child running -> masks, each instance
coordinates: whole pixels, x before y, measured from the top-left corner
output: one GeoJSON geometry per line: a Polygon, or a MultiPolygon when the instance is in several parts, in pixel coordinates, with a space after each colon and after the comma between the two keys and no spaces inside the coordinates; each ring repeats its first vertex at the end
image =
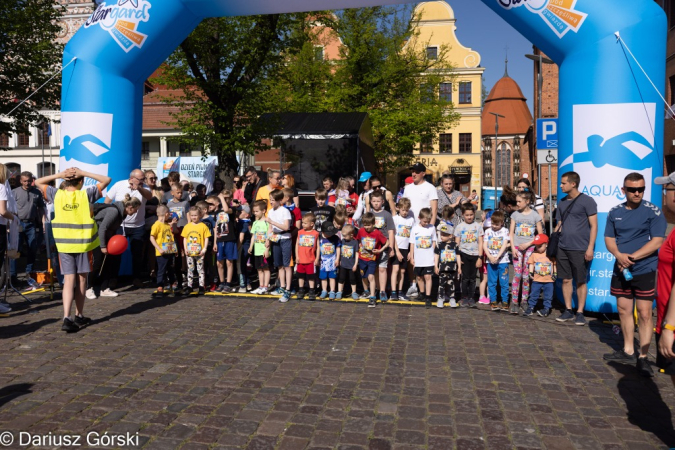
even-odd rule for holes
{"type": "Polygon", "coordinates": [[[510,233],[511,245],[514,270],[514,275],[511,287],[511,300],[510,313],[517,315],[519,312],[519,294],[521,281],[522,279],[522,294],[521,301],[527,303],[529,297],[530,285],[527,263],[534,250],[533,244],[535,233],[539,234],[543,232],[542,225],[543,221],[539,213],[529,207],[534,203],[534,198],[532,192],[527,192],[519,192],[516,197],[517,203],[517,211],[511,214],[510,233]]]}
{"type": "Polygon", "coordinates": [[[495,211],[491,216],[490,221],[491,227],[485,231],[484,242],[484,248],[487,262],[488,295],[491,300],[491,311],[500,311],[500,304],[497,300],[497,284],[501,289],[501,309],[507,312],[508,308],[509,272],[509,256],[507,252],[509,247],[510,235],[504,226],[504,220],[505,216],[502,211],[495,211]]]}

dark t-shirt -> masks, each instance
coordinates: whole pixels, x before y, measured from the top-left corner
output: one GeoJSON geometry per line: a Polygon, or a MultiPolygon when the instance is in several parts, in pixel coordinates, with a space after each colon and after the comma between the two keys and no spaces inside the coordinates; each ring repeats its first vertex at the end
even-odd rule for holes
{"type": "Polygon", "coordinates": [[[330,220],[332,221],[335,214],[335,209],[327,204],[321,207],[315,206],[309,210],[316,216],[315,227],[316,231],[320,231],[321,224],[325,221],[330,220]]]}
{"type": "Polygon", "coordinates": [[[251,230],[250,232],[251,224],[251,219],[241,219],[237,221],[237,232],[239,236],[244,233],[243,243],[250,243],[251,237],[251,230]]]}
{"type": "Polygon", "coordinates": [[[216,216],[216,236],[217,242],[230,242],[235,241],[236,243],[238,237],[236,227],[236,223],[234,214],[228,214],[220,210],[216,216]]]}
{"type": "MultiPolygon", "coordinates": [[[[580,193],[569,213],[566,214],[562,229],[562,234],[559,243],[559,248],[575,251],[586,251],[589,245],[590,239],[590,230],[589,217],[597,214],[597,205],[594,199],[585,194],[580,193]]],[[[573,199],[568,195],[560,200],[555,215],[555,220],[560,221],[562,216],[567,210],[573,199]]]]}
{"type": "Polygon", "coordinates": [[[244,190],[244,197],[249,205],[252,205],[256,198],[257,190],[261,187],[263,183],[260,178],[256,184],[248,183],[244,190]]]}
{"type": "Polygon", "coordinates": [[[438,241],[435,251],[436,255],[439,255],[439,260],[438,264],[440,272],[456,272],[457,268],[456,258],[458,250],[455,240],[452,240],[447,242],[438,241]]]}
{"type": "Polygon", "coordinates": [[[389,231],[395,231],[396,227],[391,213],[385,210],[377,212],[372,211],[375,218],[375,228],[379,230],[386,238],[389,238],[389,231]]]}
{"type": "Polygon", "coordinates": [[[356,261],[356,257],[358,252],[359,246],[359,241],[356,239],[351,239],[350,241],[342,240],[341,254],[340,267],[352,270],[356,261]]]}
{"type": "MultiPolygon", "coordinates": [[[[643,201],[638,208],[631,210],[627,209],[625,202],[611,209],[608,214],[604,237],[615,238],[618,249],[621,253],[631,254],[640,249],[653,238],[665,238],[667,223],[664,215],[658,207],[649,202],[643,201]]],[[[658,259],[658,252],[654,252],[652,255],[636,261],[629,269],[634,276],[657,271],[658,259]]],[[[614,274],[618,276],[619,272],[616,261],[614,267],[614,274]]]]}

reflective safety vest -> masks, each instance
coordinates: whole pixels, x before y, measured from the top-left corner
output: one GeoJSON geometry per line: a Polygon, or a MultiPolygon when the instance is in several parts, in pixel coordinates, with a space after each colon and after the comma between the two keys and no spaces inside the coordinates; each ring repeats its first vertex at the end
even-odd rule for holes
{"type": "Polygon", "coordinates": [[[52,225],[53,234],[57,249],[60,253],[84,253],[92,250],[99,246],[98,230],[95,221],[91,216],[89,200],[86,192],[81,190],[73,191],[58,190],[54,199],[54,207],[55,215],[52,225]]]}

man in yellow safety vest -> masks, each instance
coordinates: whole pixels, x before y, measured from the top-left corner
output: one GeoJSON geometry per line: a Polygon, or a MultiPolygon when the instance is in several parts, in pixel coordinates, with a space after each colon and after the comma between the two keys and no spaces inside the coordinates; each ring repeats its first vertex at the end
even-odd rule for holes
{"type": "Polygon", "coordinates": [[[70,168],[60,173],[44,177],[35,181],[36,186],[43,192],[47,201],[54,203],[54,217],[51,222],[54,239],[59,255],[60,270],[64,277],[62,298],[63,298],[64,315],[62,330],[68,332],[75,332],[92,321],[83,316],[87,277],[91,269],[88,252],[99,246],[97,229],[93,216],[93,203],[101,197],[102,191],[110,184],[110,177],[83,171],[77,168],[70,168]],[[59,179],[65,180],[59,190],[47,185],[52,181],[59,179]],[[82,190],[86,176],[99,182],[82,190]],[[73,319],[69,318],[73,299],[76,305],[76,313],[73,319]]]}

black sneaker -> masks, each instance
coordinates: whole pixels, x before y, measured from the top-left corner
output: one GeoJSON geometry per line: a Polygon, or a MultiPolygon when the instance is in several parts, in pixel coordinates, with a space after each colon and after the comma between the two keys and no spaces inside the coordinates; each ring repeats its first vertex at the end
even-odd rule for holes
{"type": "Polygon", "coordinates": [[[374,297],[370,297],[369,300],[368,306],[369,308],[373,308],[376,307],[376,298],[374,297]]]}
{"type": "Polygon", "coordinates": [[[64,318],[63,321],[62,327],[62,331],[66,331],[68,333],[73,333],[78,332],[80,328],[70,319],[68,318],[64,318]]]}
{"type": "Polygon", "coordinates": [[[82,316],[77,316],[77,314],[74,318],[74,322],[77,326],[82,327],[88,326],[91,322],[92,321],[90,318],[82,316]]]}
{"type": "Polygon", "coordinates": [[[232,287],[228,285],[224,285],[220,292],[224,294],[228,294],[233,292],[232,287]]]}
{"type": "Polygon", "coordinates": [[[641,376],[648,377],[654,377],[654,373],[652,368],[649,362],[647,357],[643,357],[645,358],[638,358],[637,360],[636,367],[641,376]]]}
{"type": "Polygon", "coordinates": [[[464,299],[464,297],[460,302],[460,307],[465,308],[466,308],[470,307],[470,303],[468,299],[464,299]]]}
{"type": "Polygon", "coordinates": [[[570,310],[565,310],[560,316],[556,318],[556,321],[563,322],[565,322],[574,319],[574,316],[570,310]]]}
{"type": "Polygon", "coordinates": [[[467,299],[468,307],[471,308],[477,308],[477,303],[475,299],[471,298],[469,299],[467,299]]]}
{"type": "Polygon", "coordinates": [[[418,297],[418,301],[420,301],[424,300],[425,304],[425,308],[429,309],[432,305],[431,298],[428,296],[420,294],[420,297],[418,297]]]}
{"type": "Polygon", "coordinates": [[[182,292],[183,295],[187,296],[191,295],[192,291],[192,288],[190,287],[185,287],[182,292]]]}
{"type": "Polygon", "coordinates": [[[389,299],[390,300],[394,301],[398,301],[399,300],[398,293],[397,291],[392,291],[391,295],[389,299]]]}
{"type": "Polygon", "coordinates": [[[158,289],[157,291],[153,292],[152,296],[155,298],[159,298],[163,297],[165,293],[163,289],[162,290],[158,289]]]}
{"type": "Polygon", "coordinates": [[[198,290],[198,295],[202,296],[203,295],[205,294],[205,288],[202,286],[200,286],[198,290]]]}
{"type": "Polygon", "coordinates": [[[583,314],[578,312],[575,317],[574,324],[578,326],[582,326],[586,325],[586,320],[583,314]]]}
{"type": "Polygon", "coordinates": [[[177,287],[176,289],[171,288],[170,291],[170,295],[172,298],[176,298],[179,295],[177,287]]]}
{"type": "Polygon", "coordinates": [[[310,289],[308,295],[308,300],[313,301],[317,300],[316,299],[316,294],[314,289],[310,289]]]}
{"type": "Polygon", "coordinates": [[[612,361],[624,363],[629,363],[636,364],[638,359],[635,352],[630,355],[626,353],[623,349],[619,349],[612,353],[608,353],[603,355],[603,359],[607,361],[612,361]]]}
{"type": "Polygon", "coordinates": [[[550,311],[548,308],[544,308],[537,311],[537,314],[542,317],[548,317],[549,313],[550,315],[550,311]]]}
{"type": "Polygon", "coordinates": [[[299,289],[296,295],[296,298],[299,300],[303,300],[306,294],[304,289],[299,289]]]}
{"type": "Polygon", "coordinates": [[[528,306],[526,310],[521,314],[524,316],[532,316],[534,311],[532,307],[528,306]]]}

